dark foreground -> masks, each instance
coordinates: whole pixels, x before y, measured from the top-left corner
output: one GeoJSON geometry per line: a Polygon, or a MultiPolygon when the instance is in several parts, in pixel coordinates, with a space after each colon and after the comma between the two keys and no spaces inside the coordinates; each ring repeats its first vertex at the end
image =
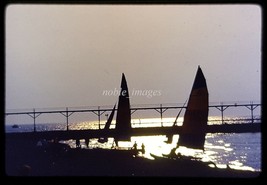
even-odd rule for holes
{"type": "Polygon", "coordinates": [[[188,164],[177,161],[164,159],[151,160],[140,157],[133,157],[130,151],[95,149],[68,149],[64,150],[61,145],[44,149],[36,146],[37,142],[29,140],[24,140],[6,139],[5,165],[6,175],[9,176],[129,176],[151,176],[174,177],[223,177],[246,178],[254,178],[259,176],[261,172],[241,171],[230,169],[226,169],[212,168],[201,162],[188,164]]]}

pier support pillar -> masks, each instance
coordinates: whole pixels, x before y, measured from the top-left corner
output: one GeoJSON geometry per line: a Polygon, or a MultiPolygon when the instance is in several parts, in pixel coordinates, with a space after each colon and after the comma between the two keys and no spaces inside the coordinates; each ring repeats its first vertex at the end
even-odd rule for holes
{"type": "Polygon", "coordinates": [[[164,108],[163,110],[162,105],[163,104],[160,104],[160,108],[159,109],[155,109],[156,111],[160,113],[161,121],[161,125],[163,128],[163,119],[162,121],[163,117],[163,113],[169,108],[164,108]]]}
{"type": "Polygon", "coordinates": [[[28,113],[29,116],[33,118],[34,122],[34,132],[36,132],[36,118],[41,115],[41,113],[37,113],[36,114],[35,109],[33,109],[33,113],[28,113]]]}
{"type": "Polygon", "coordinates": [[[220,112],[221,110],[221,119],[223,125],[224,123],[224,116],[223,112],[229,107],[229,105],[225,106],[221,103],[221,106],[217,106],[214,108],[217,108],[220,112]]]}
{"type": "Polygon", "coordinates": [[[248,108],[251,112],[251,120],[253,124],[254,121],[254,117],[253,113],[254,109],[255,109],[260,105],[253,105],[253,102],[250,102],[252,103],[248,106],[245,107],[248,108]]]}
{"type": "Polygon", "coordinates": [[[98,106],[98,110],[96,111],[91,111],[98,116],[99,128],[100,129],[101,129],[100,125],[101,117],[99,117],[107,111],[105,111],[101,112],[100,107],[101,106],[98,106]]]}
{"type": "Polygon", "coordinates": [[[68,111],[68,107],[67,107],[65,112],[60,112],[62,115],[66,117],[67,131],[69,130],[69,117],[75,112],[72,112],[68,111]]]}

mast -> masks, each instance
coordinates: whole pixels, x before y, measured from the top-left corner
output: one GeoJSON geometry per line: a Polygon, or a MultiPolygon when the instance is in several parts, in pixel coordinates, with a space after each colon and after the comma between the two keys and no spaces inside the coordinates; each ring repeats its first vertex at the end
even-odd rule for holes
{"type": "Polygon", "coordinates": [[[206,133],[205,134],[205,129],[207,125],[208,117],[208,91],[205,77],[200,67],[199,66],[196,75],[191,92],[189,98],[188,105],[184,116],[184,120],[182,128],[184,133],[179,135],[178,146],[185,146],[189,148],[200,149],[204,150],[205,137],[206,133]]]}

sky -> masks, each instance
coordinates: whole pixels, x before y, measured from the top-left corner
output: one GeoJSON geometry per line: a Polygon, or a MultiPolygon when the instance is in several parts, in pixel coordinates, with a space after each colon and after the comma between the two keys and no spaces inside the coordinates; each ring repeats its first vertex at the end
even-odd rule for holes
{"type": "Polygon", "coordinates": [[[206,78],[210,102],[240,102],[261,101],[261,57],[262,11],[260,6],[247,4],[237,5],[40,5],[10,5],[6,7],[5,20],[5,110],[18,109],[114,105],[118,99],[116,92],[120,87],[122,72],[125,75],[130,93],[130,101],[132,105],[145,104],[183,103],[189,96],[198,66],[200,66],[206,78]],[[139,90],[142,94],[131,94],[139,90]]]}

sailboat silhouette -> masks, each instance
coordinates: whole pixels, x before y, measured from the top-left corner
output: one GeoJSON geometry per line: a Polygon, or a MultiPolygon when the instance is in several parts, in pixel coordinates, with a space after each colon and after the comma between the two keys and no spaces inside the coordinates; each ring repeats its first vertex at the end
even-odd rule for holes
{"type": "MultiPolygon", "coordinates": [[[[181,158],[180,152],[178,157],[175,153],[175,150],[181,146],[184,146],[188,148],[196,149],[200,149],[204,151],[204,147],[206,132],[205,132],[207,124],[208,118],[208,91],[207,87],[206,80],[200,66],[199,66],[196,74],[191,92],[189,97],[188,102],[184,116],[184,119],[181,132],[178,139],[177,146],[171,150],[170,154],[161,154],[165,157],[172,158],[181,158]]],[[[172,135],[167,135],[168,141],[167,139],[166,143],[172,143],[172,135]]],[[[173,127],[175,127],[177,119],[181,112],[180,110],[174,122],[173,127]]],[[[159,157],[153,154],[149,154],[155,158],[159,157]]]]}
{"type": "Polygon", "coordinates": [[[200,67],[198,65],[198,68],[193,85],[189,98],[187,106],[184,117],[184,119],[182,127],[183,132],[179,135],[178,146],[184,146],[189,148],[198,149],[204,150],[205,137],[206,135],[205,130],[207,125],[208,119],[208,108],[209,104],[208,95],[208,91],[205,77],[200,67]]]}
{"type": "MultiPolygon", "coordinates": [[[[131,119],[130,102],[128,88],[126,79],[124,73],[122,73],[121,88],[120,94],[119,96],[117,112],[115,129],[116,133],[114,140],[117,146],[118,146],[118,141],[130,141],[131,135],[131,119]]],[[[116,104],[115,104],[111,113],[105,125],[104,130],[108,130],[110,127],[114,115],[116,104]]],[[[100,137],[99,142],[107,142],[107,138],[101,138],[100,137]]]]}

